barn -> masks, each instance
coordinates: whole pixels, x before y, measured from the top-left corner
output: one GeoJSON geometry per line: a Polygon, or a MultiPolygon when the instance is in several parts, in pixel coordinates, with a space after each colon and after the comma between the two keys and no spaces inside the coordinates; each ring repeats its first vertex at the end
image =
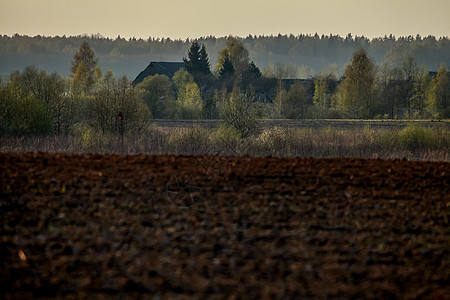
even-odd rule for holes
{"type": "Polygon", "coordinates": [[[146,77],[151,76],[158,74],[161,75],[165,75],[171,79],[177,71],[181,69],[185,69],[185,65],[184,62],[150,62],[150,64],[141,72],[139,74],[134,80],[132,83],[133,86],[135,86],[143,81],[146,77]]]}

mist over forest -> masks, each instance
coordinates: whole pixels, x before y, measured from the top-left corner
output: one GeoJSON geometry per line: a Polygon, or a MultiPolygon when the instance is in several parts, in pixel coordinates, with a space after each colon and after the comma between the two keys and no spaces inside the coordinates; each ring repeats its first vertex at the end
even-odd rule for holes
{"type": "MultiPolygon", "coordinates": [[[[250,36],[238,38],[249,52],[249,57],[265,74],[269,74],[274,67],[281,64],[291,71],[285,76],[291,78],[307,78],[320,73],[332,73],[339,77],[355,51],[363,47],[378,66],[385,63],[393,67],[400,64],[408,57],[413,57],[417,64],[427,67],[429,71],[436,71],[442,63],[450,67],[450,41],[448,37],[420,36],[397,37],[391,36],[369,39],[363,36],[353,36],[349,33],[345,38],[338,35],[279,35],[273,36],[250,36]]],[[[94,50],[99,60],[99,66],[104,70],[111,69],[117,76],[124,75],[134,79],[151,61],[182,61],[189,49],[193,40],[173,40],[169,38],[127,39],[119,37],[112,39],[96,35],[88,36],[64,37],[24,36],[19,35],[9,36],[0,36],[0,76],[7,76],[15,70],[22,70],[27,66],[33,65],[50,73],[54,71],[62,75],[69,75],[72,57],[82,42],[87,41],[94,50]]],[[[218,37],[210,36],[196,39],[200,44],[205,44],[212,67],[216,64],[219,51],[225,47],[228,37],[218,37]]]]}

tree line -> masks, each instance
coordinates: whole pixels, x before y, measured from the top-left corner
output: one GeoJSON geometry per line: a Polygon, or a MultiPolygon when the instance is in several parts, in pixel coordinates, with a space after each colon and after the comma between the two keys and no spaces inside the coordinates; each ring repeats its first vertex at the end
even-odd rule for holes
{"type": "MultiPolygon", "coordinates": [[[[364,48],[377,64],[387,63],[392,66],[399,66],[405,57],[413,56],[417,64],[426,66],[430,71],[437,71],[441,63],[450,64],[450,41],[448,37],[420,36],[397,37],[393,35],[370,39],[363,36],[353,36],[349,34],[344,37],[337,35],[284,35],[280,35],[236,37],[247,50],[252,59],[265,75],[273,73],[277,65],[289,66],[290,72],[286,75],[292,78],[307,78],[316,74],[332,72],[338,76],[342,75],[346,65],[356,50],[364,48]]],[[[197,39],[175,40],[169,38],[125,39],[119,36],[115,39],[107,38],[97,35],[88,36],[52,37],[37,36],[33,37],[17,35],[11,36],[0,36],[0,76],[6,76],[16,70],[23,70],[26,66],[35,65],[40,69],[69,76],[70,62],[82,41],[87,41],[95,51],[102,69],[106,70],[111,69],[117,74],[124,74],[131,78],[137,75],[150,61],[179,61],[187,52],[194,40],[208,49],[210,61],[214,67],[219,59],[218,53],[225,47],[229,37],[202,37],[197,39]]]]}
{"type": "Polygon", "coordinates": [[[99,59],[88,41],[84,41],[72,57],[69,78],[54,72],[50,74],[33,66],[26,67],[22,72],[14,71],[5,79],[0,81],[0,130],[4,132],[68,134],[93,130],[106,134],[114,134],[122,130],[128,133],[138,132],[144,129],[152,118],[191,119],[218,118],[244,139],[258,130],[258,118],[450,118],[450,90],[449,73],[443,63],[435,74],[430,73],[425,66],[419,65],[413,56],[408,56],[398,65],[391,65],[386,62],[379,66],[362,46],[354,52],[345,69],[342,77],[338,78],[334,73],[320,73],[307,80],[286,80],[291,70],[289,65],[276,65],[271,73],[264,73],[251,58],[249,51],[241,39],[229,36],[224,46],[218,53],[216,64],[210,62],[207,47],[196,40],[191,43],[184,56],[185,69],[179,70],[171,79],[164,75],[149,76],[134,88],[126,75],[116,78],[111,70],[104,72],[99,65],[99,59]]]}

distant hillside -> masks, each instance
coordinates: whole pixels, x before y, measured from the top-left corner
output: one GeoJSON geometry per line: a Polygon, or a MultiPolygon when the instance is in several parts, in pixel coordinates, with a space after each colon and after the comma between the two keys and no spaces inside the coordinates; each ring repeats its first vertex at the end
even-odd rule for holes
{"type": "MultiPolygon", "coordinates": [[[[341,75],[345,66],[351,58],[354,51],[362,47],[366,49],[370,56],[379,64],[386,62],[393,66],[398,65],[409,56],[413,56],[418,65],[425,65],[431,71],[436,71],[442,62],[450,67],[450,40],[446,38],[424,37],[406,37],[396,38],[392,36],[370,40],[364,37],[353,37],[349,35],[345,37],[335,36],[302,35],[250,36],[241,39],[249,52],[250,59],[254,61],[262,70],[267,70],[277,64],[286,64],[296,71],[294,77],[303,78],[322,72],[333,72],[337,75],[341,75]]],[[[192,40],[178,40],[149,38],[148,40],[136,39],[125,40],[119,37],[115,39],[104,38],[99,36],[55,37],[32,37],[16,35],[12,37],[0,36],[0,76],[6,76],[16,70],[22,70],[29,65],[34,65],[49,72],[55,71],[60,74],[69,75],[71,62],[74,54],[82,42],[87,40],[99,59],[99,63],[103,70],[111,69],[116,75],[126,75],[133,80],[151,61],[180,61],[186,56],[192,40]]],[[[205,44],[213,70],[216,63],[218,52],[225,47],[226,37],[218,38],[212,36],[197,39],[200,44],[205,44]]]]}

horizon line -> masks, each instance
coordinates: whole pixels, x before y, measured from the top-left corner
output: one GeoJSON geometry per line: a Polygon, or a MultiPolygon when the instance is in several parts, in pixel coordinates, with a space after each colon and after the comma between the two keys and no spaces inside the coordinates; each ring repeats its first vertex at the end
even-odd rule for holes
{"type": "Polygon", "coordinates": [[[394,34],[385,34],[384,36],[370,37],[363,35],[354,35],[350,32],[343,36],[339,34],[335,34],[331,33],[327,34],[320,34],[317,32],[313,34],[309,33],[301,33],[295,34],[291,33],[265,34],[247,34],[246,36],[234,35],[231,34],[219,36],[211,35],[206,35],[194,38],[190,37],[184,38],[175,38],[168,36],[148,36],[147,38],[132,36],[121,36],[119,33],[116,37],[106,36],[100,33],[84,33],[76,35],[48,35],[42,34],[32,35],[16,33],[10,35],[8,34],[1,34],[0,36],[13,38],[17,36],[34,38],[38,37],[47,38],[80,38],[103,39],[108,39],[115,40],[119,39],[130,40],[142,40],[147,41],[150,39],[180,41],[193,41],[201,39],[215,38],[218,39],[233,37],[240,39],[245,39],[250,37],[254,38],[269,37],[276,37],[280,36],[285,37],[292,37],[298,38],[303,36],[308,37],[314,37],[317,35],[320,39],[334,37],[345,39],[350,35],[352,40],[359,38],[369,39],[369,41],[387,38],[392,38],[395,40],[412,37],[415,41],[418,36],[423,39],[426,38],[433,37],[437,40],[444,39],[450,39],[450,35],[444,36],[438,36],[431,34],[425,35],[423,36],[419,34],[411,35],[405,35],[397,36],[394,34]]]}

